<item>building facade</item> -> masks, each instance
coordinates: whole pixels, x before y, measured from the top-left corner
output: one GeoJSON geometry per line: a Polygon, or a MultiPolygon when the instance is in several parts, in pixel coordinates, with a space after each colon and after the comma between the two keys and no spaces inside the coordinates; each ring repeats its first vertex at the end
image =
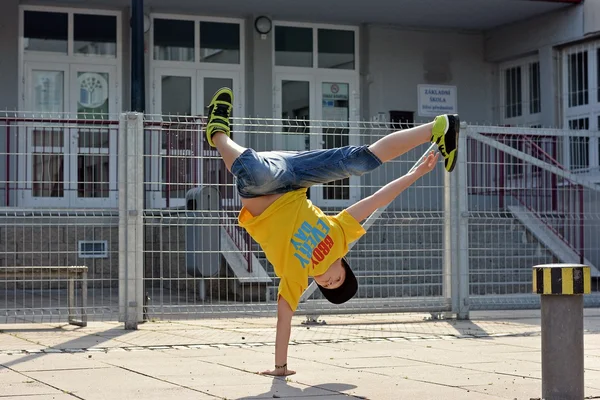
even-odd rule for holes
{"type": "MultiPolygon", "coordinates": [[[[459,112],[463,121],[476,124],[599,130],[600,120],[600,40],[600,0],[576,1],[491,1],[484,8],[477,1],[465,0],[439,19],[426,6],[379,0],[369,7],[353,1],[345,9],[333,14],[317,1],[284,7],[273,0],[256,7],[237,0],[227,5],[212,5],[183,0],[165,3],[146,0],[144,12],[145,113],[161,121],[170,116],[203,115],[214,90],[223,85],[231,86],[236,94],[234,116],[282,119],[421,123],[443,112],[459,112]]],[[[1,6],[0,108],[46,117],[63,116],[68,118],[117,120],[118,114],[131,108],[131,63],[130,2],[125,0],[87,1],[34,1],[4,0],[1,6]]],[[[116,126],[93,139],[76,130],[41,136],[32,132],[13,141],[7,132],[0,133],[0,162],[8,167],[0,174],[0,181],[62,180],[58,175],[82,176],[87,168],[93,176],[89,179],[106,182],[91,189],[41,188],[6,194],[8,186],[1,188],[0,205],[32,207],[117,207],[116,192],[116,126]],[[25,165],[9,167],[7,153],[42,154],[18,161],[25,165]],[[96,155],[81,162],[81,153],[96,155]]],[[[347,138],[289,135],[248,136],[244,130],[235,139],[259,149],[278,148],[297,150],[360,143],[360,135],[348,134],[347,138]]],[[[600,165],[598,139],[592,138],[568,144],[563,163],[577,169],[592,170],[600,165]]],[[[328,202],[324,195],[319,198],[321,205],[346,206],[361,193],[351,193],[338,201],[328,202]]],[[[158,136],[148,150],[159,156],[167,151],[158,136]]],[[[159,162],[151,167],[164,180],[164,165],[159,162]]],[[[182,193],[167,206],[184,206],[182,193]]],[[[168,205],[159,198],[150,205],[162,209],[168,205]]]]}

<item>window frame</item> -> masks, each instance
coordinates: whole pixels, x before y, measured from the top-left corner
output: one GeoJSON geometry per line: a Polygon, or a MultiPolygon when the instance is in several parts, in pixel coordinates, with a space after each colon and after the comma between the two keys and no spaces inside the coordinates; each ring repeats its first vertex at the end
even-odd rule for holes
{"type": "MultiPolygon", "coordinates": [[[[18,61],[19,69],[18,76],[19,110],[25,114],[32,111],[25,108],[31,100],[29,90],[28,65],[46,66],[50,69],[64,71],[64,107],[60,117],[66,119],[77,119],[77,111],[73,104],[72,95],[76,88],[72,85],[73,75],[77,70],[89,68],[114,75],[114,81],[109,84],[114,93],[110,98],[113,103],[108,118],[114,122],[122,111],[122,64],[123,58],[122,11],[51,6],[19,5],[18,61]],[[68,31],[67,54],[61,53],[38,51],[24,51],[24,19],[26,11],[67,13],[68,31]],[[116,51],[114,56],[78,54],[74,52],[74,14],[115,16],[116,20],[116,51]]],[[[65,195],[59,198],[45,197],[33,197],[33,190],[28,190],[21,196],[17,197],[17,203],[23,206],[46,207],[73,207],[84,208],[103,207],[114,208],[118,207],[117,197],[113,192],[106,198],[87,197],[79,198],[75,191],[65,189],[70,186],[77,187],[79,182],[77,177],[68,182],[64,181],[65,195]]],[[[117,188],[116,160],[117,156],[116,135],[110,127],[110,144],[107,150],[109,158],[109,189],[117,188]]],[[[64,166],[70,169],[78,164],[79,150],[72,151],[71,137],[63,146],[64,166]]],[[[28,182],[33,182],[32,168],[26,168],[26,175],[17,177],[28,182]]],[[[18,147],[24,149],[26,139],[21,139],[18,147]]],[[[28,126],[23,125],[22,129],[25,133],[28,126]]],[[[23,158],[19,163],[29,162],[23,158]]]]}
{"type": "Polygon", "coordinates": [[[340,77],[352,77],[359,74],[360,68],[360,56],[359,52],[360,30],[359,26],[347,25],[324,24],[314,23],[307,23],[288,21],[273,21],[273,26],[271,38],[272,63],[274,75],[283,73],[290,74],[304,74],[309,71],[331,73],[339,74],[340,77]],[[280,66],[275,63],[276,58],[275,41],[275,32],[277,26],[285,27],[312,28],[313,54],[312,67],[280,66]],[[318,47],[318,29],[343,30],[354,32],[354,69],[319,68],[318,57],[319,50],[318,47]]]}
{"type": "Polygon", "coordinates": [[[163,13],[151,13],[150,18],[149,43],[149,63],[151,72],[158,68],[169,68],[194,69],[220,71],[226,70],[243,73],[245,66],[245,42],[246,38],[245,25],[245,21],[239,18],[211,17],[163,13]],[[154,60],[154,19],[163,19],[187,21],[194,21],[194,61],[186,61],[154,60]],[[234,23],[239,25],[240,35],[240,60],[239,64],[200,62],[200,22],[234,23]]]}
{"type": "MultiPolygon", "coordinates": [[[[560,88],[561,92],[561,109],[563,129],[570,129],[570,121],[586,118],[588,119],[589,129],[575,136],[582,136],[589,137],[588,148],[589,146],[589,154],[588,156],[589,164],[588,168],[577,169],[584,173],[587,172],[597,175],[600,170],[600,141],[599,137],[600,125],[600,98],[599,89],[600,65],[598,52],[600,52],[600,40],[597,39],[563,48],[561,52],[562,83],[560,88]],[[569,56],[582,52],[587,52],[588,94],[588,103],[584,105],[573,106],[569,107],[569,100],[570,96],[569,87],[570,80],[569,71],[569,56]]],[[[563,157],[565,165],[571,170],[570,138],[565,137],[563,157]]]]}
{"type": "MultiPolygon", "coordinates": [[[[500,102],[499,106],[500,110],[500,120],[502,125],[519,126],[525,126],[530,127],[540,125],[542,121],[542,111],[541,94],[539,99],[540,103],[539,112],[535,113],[530,113],[530,104],[531,96],[530,89],[532,83],[530,73],[530,65],[536,63],[540,63],[538,54],[502,63],[498,65],[500,88],[499,92],[500,102]],[[505,71],[517,67],[521,67],[521,115],[514,117],[506,117],[506,84],[505,71]]],[[[539,80],[541,85],[541,76],[539,80]]]]}

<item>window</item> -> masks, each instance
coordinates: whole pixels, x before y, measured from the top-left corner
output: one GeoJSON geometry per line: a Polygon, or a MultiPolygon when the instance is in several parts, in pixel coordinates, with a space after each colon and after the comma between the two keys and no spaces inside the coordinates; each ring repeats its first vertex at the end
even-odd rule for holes
{"type": "Polygon", "coordinates": [[[588,104],[588,55],[587,51],[569,54],[568,70],[569,94],[569,107],[575,107],[588,104]]]}
{"type": "Polygon", "coordinates": [[[117,37],[116,16],[112,16],[88,14],[74,14],[74,52],[77,54],[94,55],[111,56],[115,57],[117,49],[117,37]]]}
{"type": "MultiPolygon", "coordinates": [[[[589,168],[589,137],[571,136],[570,139],[570,151],[571,169],[575,170],[589,168]]],[[[589,130],[589,118],[580,118],[580,119],[569,120],[569,129],[574,130],[589,130]]]]}
{"type": "Polygon", "coordinates": [[[529,58],[505,64],[500,66],[501,87],[502,123],[509,125],[521,125],[528,126],[539,125],[541,116],[541,98],[540,65],[535,56],[529,58]]]}
{"type": "Polygon", "coordinates": [[[103,15],[99,13],[88,13],[27,10],[23,12],[23,50],[27,53],[36,52],[53,53],[67,55],[73,54],[117,57],[117,15],[103,15]],[[72,23],[69,23],[69,15],[72,15],[72,23]],[[68,39],[71,33],[72,39],[68,39]],[[71,40],[72,46],[68,45],[71,40]]]}
{"type": "Polygon", "coordinates": [[[319,68],[348,69],[353,70],[355,67],[354,53],[355,45],[354,41],[355,39],[353,31],[338,30],[330,29],[318,29],[318,64],[319,68]]]}
{"type": "Polygon", "coordinates": [[[197,19],[179,19],[168,16],[154,16],[153,21],[153,59],[158,61],[191,62],[222,64],[234,64],[239,65],[241,61],[241,42],[241,24],[237,22],[208,21],[197,19]]]}
{"type": "Polygon", "coordinates": [[[562,55],[562,61],[563,73],[562,77],[563,107],[563,119],[565,128],[575,130],[590,130],[590,136],[570,136],[563,144],[564,158],[570,161],[569,168],[574,170],[585,169],[600,164],[600,150],[599,139],[593,132],[600,129],[600,119],[597,114],[600,109],[600,73],[599,69],[600,61],[600,40],[580,44],[564,49],[562,55]]]}
{"type": "Polygon", "coordinates": [[[78,254],[79,258],[108,258],[108,241],[78,241],[78,254]]]}
{"type": "Polygon", "coordinates": [[[240,64],[240,25],[233,23],[225,23],[200,21],[200,61],[203,62],[217,63],[240,64]]]}
{"type": "Polygon", "coordinates": [[[154,60],[181,61],[195,61],[194,21],[163,19],[158,18],[153,20],[154,38],[154,60]]]}
{"type": "Polygon", "coordinates": [[[356,70],[356,29],[346,29],[301,27],[284,25],[275,25],[275,66],[281,66],[311,68],[356,70]],[[313,48],[316,42],[317,49],[313,48]]]}
{"type": "MultiPolygon", "coordinates": [[[[596,77],[597,97],[597,102],[599,102],[600,104],[600,46],[596,51],[597,56],[596,59],[596,77]]],[[[598,125],[600,128],[600,123],[598,125]]]]}
{"type": "Polygon", "coordinates": [[[312,29],[286,26],[275,26],[275,64],[279,66],[313,67],[313,46],[312,29]]]}
{"type": "Polygon", "coordinates": [[[530,114],[536,114],[541,112],[540,84],[540,66],[539,62],[529,63],[529,75],[530,79],[529,98],[529,110],[530,114]]]}
{"type": "Polygon", "coordinates": [[[62,129],[37,127],[33,131],[32,166],[32,170],[33,177],[32,181],[33,185],[32,195],[35,197],[45,197],[62,198],[64,195],[65,184],[64,179],[65,156],[64,151],[64,138],[65,134],[62,129]]]}
{"type": "Polygon", "coordinates": [[[78,139],[78,149],[77,164],[78,172],[77,189],[79,198],[108,198],[110,193],[109,186],[109,179],[110,157],[109,153],[110,145],[110,131],[106,129],[79,128],[77,133],[78,139]]]}
{"type": "Polygon", "coordinates": [[[67,54],[68,50],[68,14],[64,12],[24,11],[24,35],[24,51],[37,51],[67,54]]]}
{"type": "Polygon", "coordinates": [[[522,96],[521,73],[521,67],[516,67],[505,70],[505,118],[514,118],[522,115],[522,96]]]}

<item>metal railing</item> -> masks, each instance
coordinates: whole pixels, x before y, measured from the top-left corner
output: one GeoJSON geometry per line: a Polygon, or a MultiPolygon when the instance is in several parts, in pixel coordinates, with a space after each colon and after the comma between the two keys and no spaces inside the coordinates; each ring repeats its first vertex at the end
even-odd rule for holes
{"type": "Polygon", "coordinates": [[[599,176],[589,172],[571,171],[563,166],[560,160],[582,158],[577,147],[565,148],[565,144],[576,142],[578,137],[598,136],[598,132],[477,126],[469,126],[466,130],[467,154],[465,155],[468,173],[466,190],[469,195],[469,203],[466,212],[469,228],[469,288],[471,309],[534,307],[539,306],[539,301],[530,295],[532,279],[530,266],[554,262],[583,263],[592,266],[593,275],[599,275],[600,256],[597,233],[600,228],[600,187],[597,183],[599,176]]]}
{"type": "Polygon", "coordinates": [[[146,170],[145,179],[145,192],[151,201],[146,208],[153,209],[181,209],[194,210],[194,204],[186,200],[186,194],[189,190],[199,186],[211,185],[218,188],[221,196],[221,207],[223,211],[221,222],[222,226],[244,258],[248,272],[252,271],[251,253],[252,241],[248,233],[237,224],[237,212],[241,207],[241,202],[233,187],[233,177],[227,170],[218,152],[209,146],[204,134],[206,118],[201,116],[188,117],[182,116],[163,116],[159,118],[145,118],[144,126],[146,170]]]}
{"type": "MultiPolygon", "coordinates": [[[[505,209],[506,195],[511,196],[529,211],[555,235],[579,256],[579,262],[584,263],[585,226],[584,215],[584,187],[551,172],[530,164],[525,160],[510,155],[469,137],[468,142],[470,168],[469,173],[469,195],[497,195],[499,209],[505,209]]],[[[529,130],[527,134],[510,132],[508,127],[506,133],[487,134],[483,131],[479,133],[564,171],[568,170],[558,161],[563,136],[545,136],[542,129],[529,130]]],[[[576,158],[583,158],[581,154],[576,154],[576,158]]]]}

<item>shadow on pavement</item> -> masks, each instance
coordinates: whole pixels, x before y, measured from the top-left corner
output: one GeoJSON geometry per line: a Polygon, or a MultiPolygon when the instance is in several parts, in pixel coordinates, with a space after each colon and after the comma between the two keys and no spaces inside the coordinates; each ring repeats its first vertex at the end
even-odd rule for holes
{"type": "MultiPolygon", "coordinates": [[[[72,349],[86,349],[114,339],[130,332],[120,328],[111,328],[101,332],[93,331],[92,333],[50,346],[40,343],[35,343],[44,347],[45,352],[32,352],[27,354],[22,357],[9,361],[0,364],[0,367],[4,367],[8,368],[12,366],[39,358],[49,354],[56,354],[56,352],[48,351],[48,349],[59,350],[64,349],[68,353],[72,349]]],[[[23,329],[15,328],[4,328],[0,329],[0,334],[12,335],[19,338],[19,333],[34,332],[61,332],[61,325],[54,328],[23,329]]],[[[69,332],[77,332],[79,328],[68,331],[69,332]]],[[[15,352],[20,352],[20,350],[15,350],[15,352]]]]}
{"type": "MultiPolygon", "coordinates": [[[[268,392],[256,395],[239,398],[238,400],[254,400],[270,398],[294,398],[292,399],[313,397],[320,399],[339,399],[343,397],[358,399],[366,399],[368,398],[344,393],[344,391],[355,389],[355,385],[339,383],[326,383],[317,385],[307,386],[304,388],[295,387],[289,385],[285,378],[281,377],[273,378],[271,389],[268,392]]],[[[303,385],[301,382],[297,385],[303,385]]]]}

